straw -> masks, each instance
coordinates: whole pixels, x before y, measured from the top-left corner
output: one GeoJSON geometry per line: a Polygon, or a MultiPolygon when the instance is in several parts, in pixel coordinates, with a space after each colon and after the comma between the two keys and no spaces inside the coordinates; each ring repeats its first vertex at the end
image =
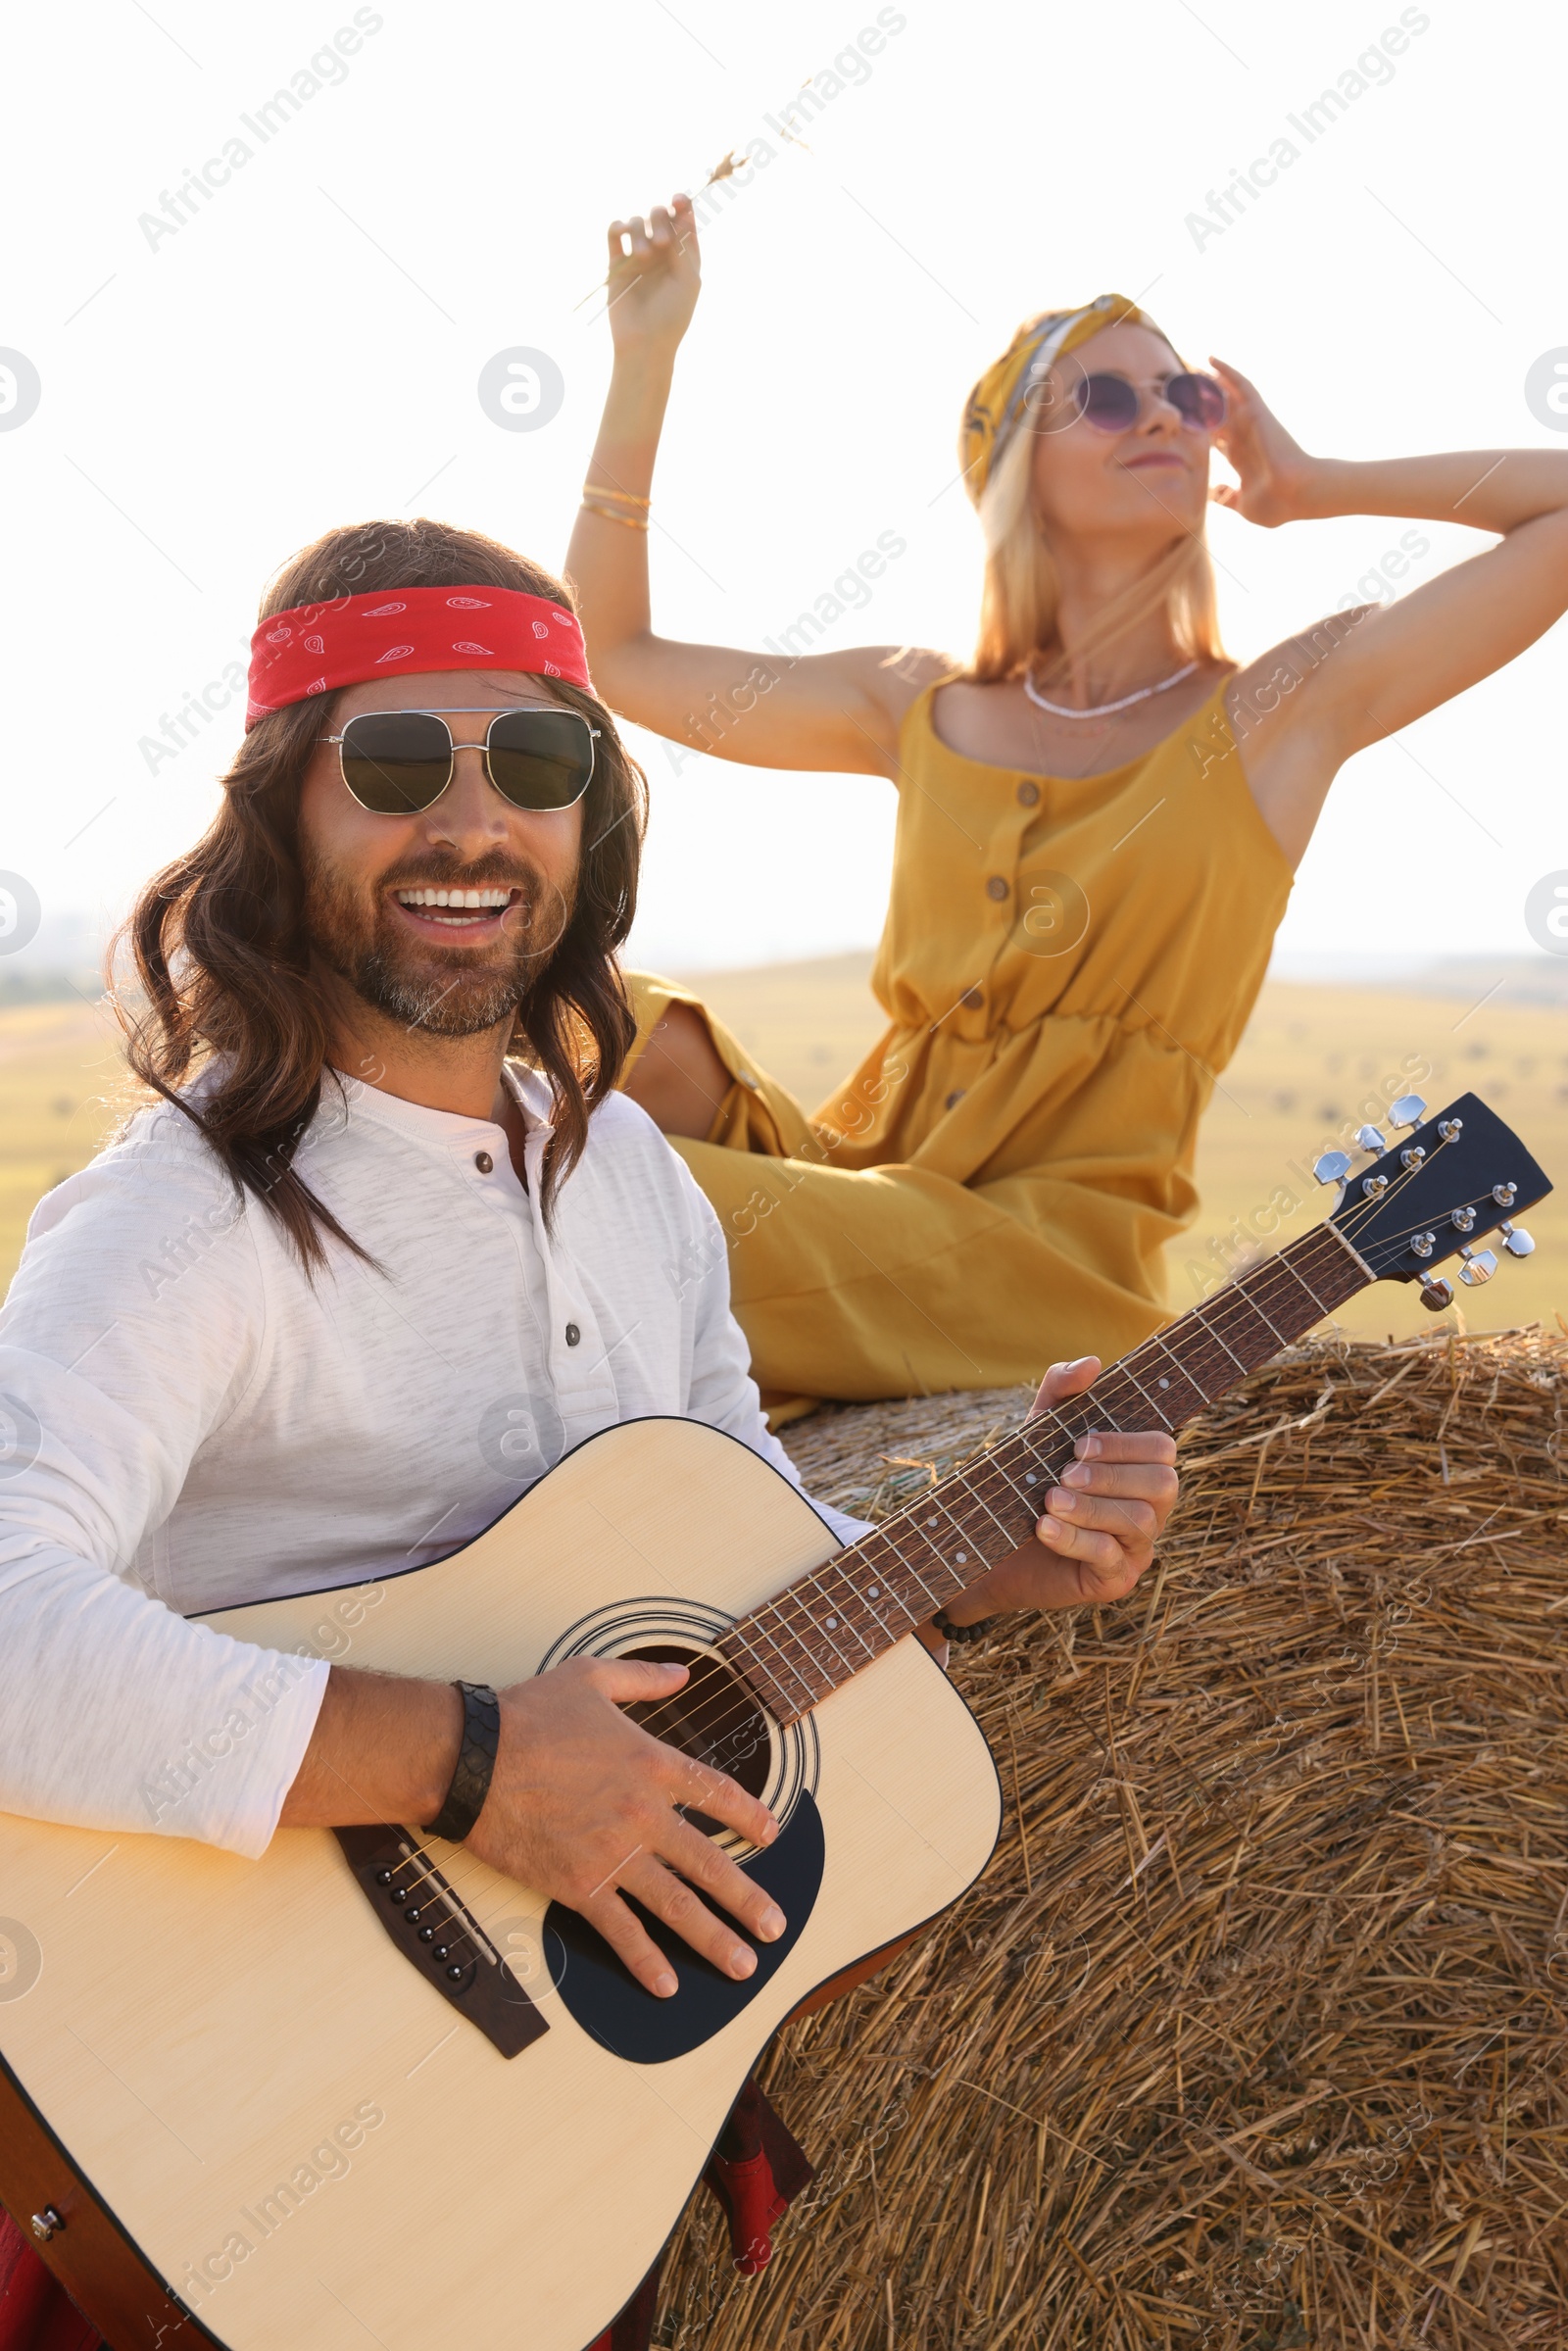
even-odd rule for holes
{"type": "MultiPolygon", "coordinates": [[[[1568,1488],[1561,1465],[1564,1343],[1535,1331],[1385,1347],[1320,1342],[1290,1352],[1187,1434],[1185,1495],[1153,1570],[1119,1608],[1008,1622],[953,1667],[1000,1763],[1008,1815],[993,1865],[968,1897],[868,1986],[783,2033],[763,2071],[769,2093],[819,2168],[760,2281],[737,2277],[712,2199],[698,2197],[670,2246],[655,2341],[695,2351],[1056,2351],[1063,2346],[1482,2351],[1568,2345],[1568,1488]]],[[[1024,1401],[1007,1392],[826,1410],[790,1434],[808,1485],[845,1507],[883,1512],[967,1456],[1024,1401]]]]}

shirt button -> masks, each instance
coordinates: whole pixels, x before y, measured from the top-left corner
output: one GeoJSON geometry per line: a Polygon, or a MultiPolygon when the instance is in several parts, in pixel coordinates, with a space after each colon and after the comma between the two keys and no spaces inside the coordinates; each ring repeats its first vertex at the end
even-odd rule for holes
{"type": "Polygon", "coordinates": [[[1040,796],[1038,785],[1031,780],[1024,780],[1018,784],[1016,796],[1018,803],[1025,808],[1032,808],[1038,804],[1040,796]]]}
{"type": "Polygon", "coordinates": [[[581,1335],[579,1327],[574,1323],[568,1323],[565,1327],[564,1334],[565,1342],[568,1347],[575,1347],[579,1344],[581,1335]]]}
{"type": "Polygon", "coordinates": [[[951,1112],[963,1098],[964,1090],[959,1089],[952,1092],[947,1096],[945,1106],[951,1112]]]}
{"type": "Polygon", "coordinates": [[[1009,896],[1009,886],[1005,879],[999,875],[993,875],[987,880],[986,887],[987,895],[994,901],[1001,902],[1009,896]]]}
{"type": "Polygon", "coordinates": [[[755,1075],[746,1071],[739,1072],[740,1082],[752,1090],[759,1090],[760,1082],[755,1075]]]}
{"type": "Polygon", "coordinates": [[[965,1008],[976,1009],[981,1007],[984,1001],[982,993],[978,988],[970,987],[964,991],[959,1001],[965,1008]]]}
{"type": "Polygon", "coordinates": [[[488,1151],[480,1151],[474,1154],[474,1164],[477,1170],[483,1175],[487,1175],[493,1171],[494,1161],[492,1156],[488,1151]]]}

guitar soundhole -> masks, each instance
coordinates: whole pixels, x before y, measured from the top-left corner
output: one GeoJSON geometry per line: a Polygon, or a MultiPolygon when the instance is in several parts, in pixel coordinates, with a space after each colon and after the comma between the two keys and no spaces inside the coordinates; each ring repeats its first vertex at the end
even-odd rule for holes
{"type": "MultiPolygon", "coordinates": [[[[717,1658],[670,1643],[650,1643],[619,1652],[626,1657],[656,1663],[676,1663],[688,1667],[690,1679],[672,1697],[637,1703],[623,1710],[665,1742],[729,1777],[754,1797],[761,1798],[767,1789],[771,1765],[771,1739],[767,1721],[745,1686],[717,1658]]],[[[695,1807],[679,1807],[691,1824],[710,1836],[724,1834],[723,1826],[695,1807]]]]}

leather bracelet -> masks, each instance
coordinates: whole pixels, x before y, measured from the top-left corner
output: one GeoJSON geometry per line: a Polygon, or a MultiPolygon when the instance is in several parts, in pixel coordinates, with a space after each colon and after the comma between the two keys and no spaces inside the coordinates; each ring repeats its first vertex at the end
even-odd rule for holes
{"type": "Polygon", "coordinates": [[[944,1610],[938,1610],[931,1621],[936,1631],[948,1641],[961,1645],[974,1641],[984,1637],[999,1620],[995,1614],[961,1626],[953,1623],[944,1610]]]}
{"type": "Polygon", "coordinates": [[[420,1832],[459,1844],[471,1833],[488,1793],[499,1746],[500,1717],[498,1695],[489,1686],[459,1682],[454,1685],[464,1699],[464,1724],[459,1755],[450,1787],[437,1817],[420,1832]]]}

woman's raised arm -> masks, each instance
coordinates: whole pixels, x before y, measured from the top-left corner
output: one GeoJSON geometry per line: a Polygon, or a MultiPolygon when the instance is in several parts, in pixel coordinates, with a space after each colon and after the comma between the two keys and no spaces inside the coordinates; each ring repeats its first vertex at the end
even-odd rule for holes
{"type": "Polygon", "coordinates": [[[682,195],[643,220],[612,223],[609,233],[609,313],[615,355],[612,381],[567,559],[597,688],[613,710],[673,741],[753,764],[889,774],[895,772],[899,720],[921,686],[950,667],[940,657],[873,647],[792,657],[660,638],[652,630],[645,528],[655,462],[678,346],[691,318],[700,287],[700,259],[693,207],[682,195]]]}
{"type": "Polygon", "coordinates": [[[1246,378],[1219,362],[1232,410],[1221,444],[1241,477],[1239,485],[1212,492],[1218,502],[1264,525],[1352,514],[1466,523],[1501,535],[1496,545],[1449,568],[1389,606],[1335,614],[1266,655],[1236,680],[1233,717],[1244,737],[1244,763],[1259,807],[1290,857],[1300,857],[1339,764],[1500,668],[1538,639],[1568,610],[1568,451],[1522,449],[1455,453],[1368,462],[1315,460],[1298,448],[1246,378]]]}

